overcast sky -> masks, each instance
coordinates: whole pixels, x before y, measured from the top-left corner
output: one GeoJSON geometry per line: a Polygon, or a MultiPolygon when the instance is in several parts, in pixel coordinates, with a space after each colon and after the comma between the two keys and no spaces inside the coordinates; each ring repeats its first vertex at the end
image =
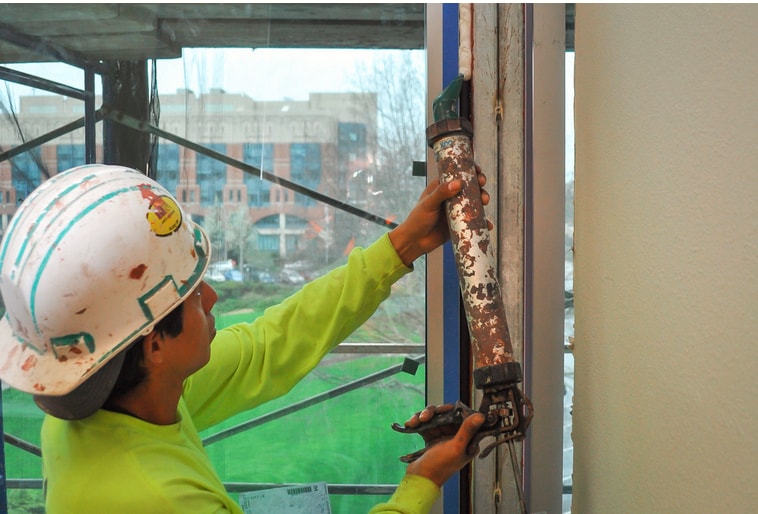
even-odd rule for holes
{"type": "MultiPolygon", "coordinates": [[[[245,93],[257,100],[308,99],[308,92],[343,92],[355,90],[353,76],[358,63],[370,63],[378,52],[366,50],[286,49],[246,49],[185,49],[184,59],[162,59],[158,61],[158,77],[159,93],[173,93],[180,88],[188,88],[197,93],[205,92],[212,88],[221,88],[231,93],[245,93]]],[[[58,63],[8,65],[8,67],[83,90],[83,72],[78,68],[58,63]]],[[[49,94],[46,92],[8,83],[13,96],[32,94],[49,94]]],[[[100,94],[100,84],[96,79],[96,92],[100,94]]],[[[4,86],[0,98],[5,98],[6,91],[4,86]]]]}
{"type": "MultiPolygon", "coordinates": [[[[181,88],[188,88],[197,93],[206,92],[211,88],[221,88],[230,93],[244,93],[256,100],[263,101],[288,99],[297,100],[307,100],[309,92],[343,92],[356,91],[355,70],[361,64],[369,67],[379,52],[370,50],[286,49],[271,49],[261,48],[256,50],[246,49],[186,49],[184,59],[164,59],[158,61],[158,75],[159,93],[170,94],[181,88]]],[[[77,88],[83,89],[83,72],[78,68],[58,63],[10,65],[8,67],[77,88]]],[[[567,53],[566,68],[566,171],[569,178],[573,180],[574,150],[573,119],[573,73],[574,53],[567,53]]],[[[0,100],[7,104],[8,91],[13,99],[13,105],[18,106],[18,95],[49,93],[2,81],[0,88],[0,100]]],[[[96,79],[96,92],[100,94],[100,82],[96,79]]]]}

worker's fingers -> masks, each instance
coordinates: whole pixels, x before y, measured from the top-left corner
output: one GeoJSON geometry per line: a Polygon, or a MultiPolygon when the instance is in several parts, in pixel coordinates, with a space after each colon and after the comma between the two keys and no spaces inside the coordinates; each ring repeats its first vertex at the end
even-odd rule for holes
{"type": "MultiPolygon", "coordinates": [[[[441,183],[439,177],[436,177],[430,180],[421,196],[423,197],[437,193],[446,197],[446,199],[455,195],[465,185],[461,179],[456,179],[441,183]]],[[[489,194],[482,189],[487,183],[487,179],[486,175],[482,173],[481,169],[477,164],[475,166],[478,184],[482,192],[482,200],[485,205],[489,202],[489,194]]]]}
{"type": "Polygon", "coordinates": [[[436,212],[445,201],[455,196],[463,187],[463,181],[458,179],[447,182],[441,182],[437,177],[429,183],[420,196],[419,203],[428,209],[436,212]]]}
{"type": "Polygon", "coordinates": [[[481,169],[479,165],[475,165],[479,186],[482,187],[486,184],[487,180],[486,175],[483,174],[481,169]]]}
{"type": "MultiPolygon", "coordinates": [[[[430,181],[421,196],[421,200],[432,203],[426,203],[431,207],[436,208],[447,200],[454,197],[464,188],[465,184],[462,179],[456,179],[444,182],[440,181],[439,176],[430,181]]],[[[482,173],[480,167],[476,166],[477,177],[480,193],[480,198],[483,205],[488,205],[491,199],[489,192],[484,187],[487,181],[486,176],[482,173]]]]}
{"type": "Polygon", "coordinates": [[[465,185],[463,180],[459,179],[455,179],[441,184],[441,187],[437,188],[436,192],[438,192],[441,197],[443,201],[453,197],[461,191],[465,185]]]}
{"type": "Polygon", "coordinates": [[[407,428],[415,428],[419,426],[423,422],[429,419],[430,415],[427,413],[430,407],[426,407],[424,410],[416,413],[408,420],[403,425],[407,428]]]}
{"type": "Polygon", "coordinates": [[[430,181],[429,182],[426,187],[422,193],[421,197],[427,196],[433,193],[435,189],[439,186],[440,180],[439,182],[439,178],[435,178],[430,181]]]}
{"type": "Polygon", "coordinates": [[[444,404],[440,405],[431,405],[426,408],[421,414],[421,422],[427,422],[432,420],[434,416],[445,413],[450,411],[454,408],[454,404],[444,404]]]}
{"type": "Polygon", "coordinates": [[[490,200],[490,196],[488,192],[484,189],[482,189],[484,188],[480,189],[481,200],[483,205],[488,205],[490,200]]]}
{"type": "Polygon", "coordinates": [[[454,404],[444,404],[440,405],[430,405],[421,411],[416,413],[407,421],[405,423],[405,428],[417,428],[421,423],[425,423],[431,420],[435,415],[447,412],[454,408],[454,404]]]}
{"type": "Polygon", "coordinates": [[[478,444],[470,444],[470,443],[486,419],[484,415],[479,412],[475,412],[463,420],[463,423],[454,437],[461,446],[462,447],[466,447],[466,454],[473,457],[478,451],[478,444]]]}

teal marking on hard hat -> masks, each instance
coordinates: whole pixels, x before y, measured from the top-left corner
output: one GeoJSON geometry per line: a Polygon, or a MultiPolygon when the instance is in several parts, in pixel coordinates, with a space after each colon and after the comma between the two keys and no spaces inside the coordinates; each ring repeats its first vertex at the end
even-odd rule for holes
{"type": "Polygon", "coordinates": [[[199,282],[204,271],[207,258],[203,244],[204,239],[201,230],[195,226],[193,232],[195,243],[195,250],[198,256],[195,267],[191,275],[185,280],[178,284],[172,275],[166,275],[160,282],[150,289],[138,299],[140,307],[148,322],[143,325],[140,330],[155,320],[156,314],[151,311],[147,301],[168,284],[172,284],[177,294],[178,298],[184,298],[199,282]]]}
{"type": "Polygon", "coordinates": [[[195,223],[194,230],[194,234],[195,246],[198,252],[199,260],[202,263],[207,257],[204,245],[203,244],[206,240],[203,233],[195,223]]]}
{"type": "Polygon", "coordinates": [[[141,328],[143,328],[155,320],[155,314],[150,309],[147,303],[147,301],[155,295],[159,291],[163,289],[168,283],[172,284],[178,298],[180,298],[189,292],[189,284],[179,285],[178,286],[172,275],[167,275],[156,285],[150,289],[137,300],[147,321],[141,328]]]}
{"type": "Polygon", "coordinates": [[[90,352],[90,353],[94,353],[96,347],[94,337],[90,334],[86,332],[80,332],[75,334],[71,334],[59,337],[55,337],[50,339],[52,350],[56,358],[58,358],[58,353],[55,348],[62,347],[70,347],[77,346],[80,342],[84,342],[85,345],[90,352]]]}
{"type": "MultiPolygon", "coordinates": [[[[71,203],[58,210],[57,214],[50,220],[48,220],[44,223],[45,218],[61,200],[70,193],[81,189],[81,185],[91,180],[98,179],[98,175],[93,173],[84,176],[75,183],[70,185],[58,193],[54,195],[51,201],[45,206],[35,222],[30,226],[33,228],[50,226],[57,218],[61,216],[71,207],[71,203]]],[[[35,198],[39,195],[41,187],[34,190],[28,201],[24,205],[23,211],[18,211],[11,221],[8,231],[12,231],[15,227],[14,222],[22,220],[24,211],[31,208],[35,198]]],[[[29,231],[25,237],[20,250],[17,256],[16,266],[18,265],[25,254],[27,244],[31,239],[29,231]]],[[[80,196],[109,185],[108,181],[96,182],[94,186],[86,188],[80,196]]],[[[54,185],[55,183],[68,177],[68,173],[62,173],[49,178],[44,184],[54,185]]],[[[103,166],[98,164],[91,164],[78,167],[68,171],[78,170],[78,169],[103,166]]],[[[141,175],[138,171],[125,168],[120,171],[128,172],[141,175]]],[[[3,248],[3,252],[0,256],[0,262],[4,262],[4,256],[5,248],[3,248]]],[[[15,266],[13,272],[20,272],[15,266]]]]}
{"type": "Polygon", "coordinates": [[[112,192],[99,198],[84,209],[71,220],[68,224],[58,235],[42,259],[37,269],[36,275],[33,281],[29,299],[30,313],[36,331],[39,333],[39,327],[37,321],[35,300],[38,286],[43,272],[48,262],[63,239],[72,228],[88,214],[101,204],[121,194],[140,190],[135,186],[130,186],[112,192]]]}
{"type": "MultiPolygon", "coordinates": [[[[53,184],[60,175],[57,175],[44,182],[45,188],[41,187],[34,189],[30,195],[22,205],[16,212],[12,218],[6,231],[6,234],[10,235],[14,230],[16,225],[19,224],[24,217],[25,212],[30,209],[35,202],[36,197],[43,193],[39,192],[51,186],[48,184],[53,184]]],[[[4,244],[2,250],[0,250],[0,262],[4,261],[7,248],[10,237],[6,237],[5,240],[6,244],[4,244]]]]}
{"type": "MultiPolygon", "coordinates": [[[[59,202],[61,198],[67,195],[72,191],[80,187],[83,182],[95,177],[95,175],[90,175],[83,178],[81,181],[66,188],[60,193],[54,196],[50,202],[45,206],[40,214],[31,226],[35,230],[30,230],[24,237],[21,247],[14,264],[14,272],[20,273],[24,266],[19,267],[20,263],[26,253],[27,246],[32,239],[31,235],[38,227],[46,228],[56,220],[66,209],[62,209],[50,220],[43,222],[46,216],[51,212],[53,207],[59,202]]],[[[31,205],[31,199],[28,205],[31,205]]]]}

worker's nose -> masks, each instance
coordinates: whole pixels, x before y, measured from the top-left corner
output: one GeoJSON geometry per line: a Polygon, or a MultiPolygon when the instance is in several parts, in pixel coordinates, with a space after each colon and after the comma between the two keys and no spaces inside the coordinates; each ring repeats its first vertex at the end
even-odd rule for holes
{"type": "Polygon", "coordinates": [[[218,300],[218,295],[213,287],[203,280],[201,283],[201,300],[203,308],[206,312],[210,312],[212,308],[218,300]]]}

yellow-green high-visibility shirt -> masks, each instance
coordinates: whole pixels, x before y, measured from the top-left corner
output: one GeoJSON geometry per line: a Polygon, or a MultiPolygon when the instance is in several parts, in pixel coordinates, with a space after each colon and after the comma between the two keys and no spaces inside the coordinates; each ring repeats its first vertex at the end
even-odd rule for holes
{"type": "MultiPolygon", "coordinates": [[[[66,421],[48,416],[43,421],[41,438],[47,514],[148,514],[242,512],[241,508],[226,492],[204,449],[198,432],[230,417],[285,394],[313,368],[333,348],[370,317],[381,302],[389,296],[392,285],[411,270],[400,261],[386,234],[368,247],[353,249],[345,265],[310,283],[280,304],[269,308],[255,321],[219,330],[212,344],[210,362],[186,380],[183,395],[178,406],[178,422],[170,425],[156,425],[125,414],[101,410],[84,420],[66,421]]],[[[440,492],[430,481],[420,477],[406,477],[388,503],[376,507],[371,513],[425,514],[440,492]]]]}

